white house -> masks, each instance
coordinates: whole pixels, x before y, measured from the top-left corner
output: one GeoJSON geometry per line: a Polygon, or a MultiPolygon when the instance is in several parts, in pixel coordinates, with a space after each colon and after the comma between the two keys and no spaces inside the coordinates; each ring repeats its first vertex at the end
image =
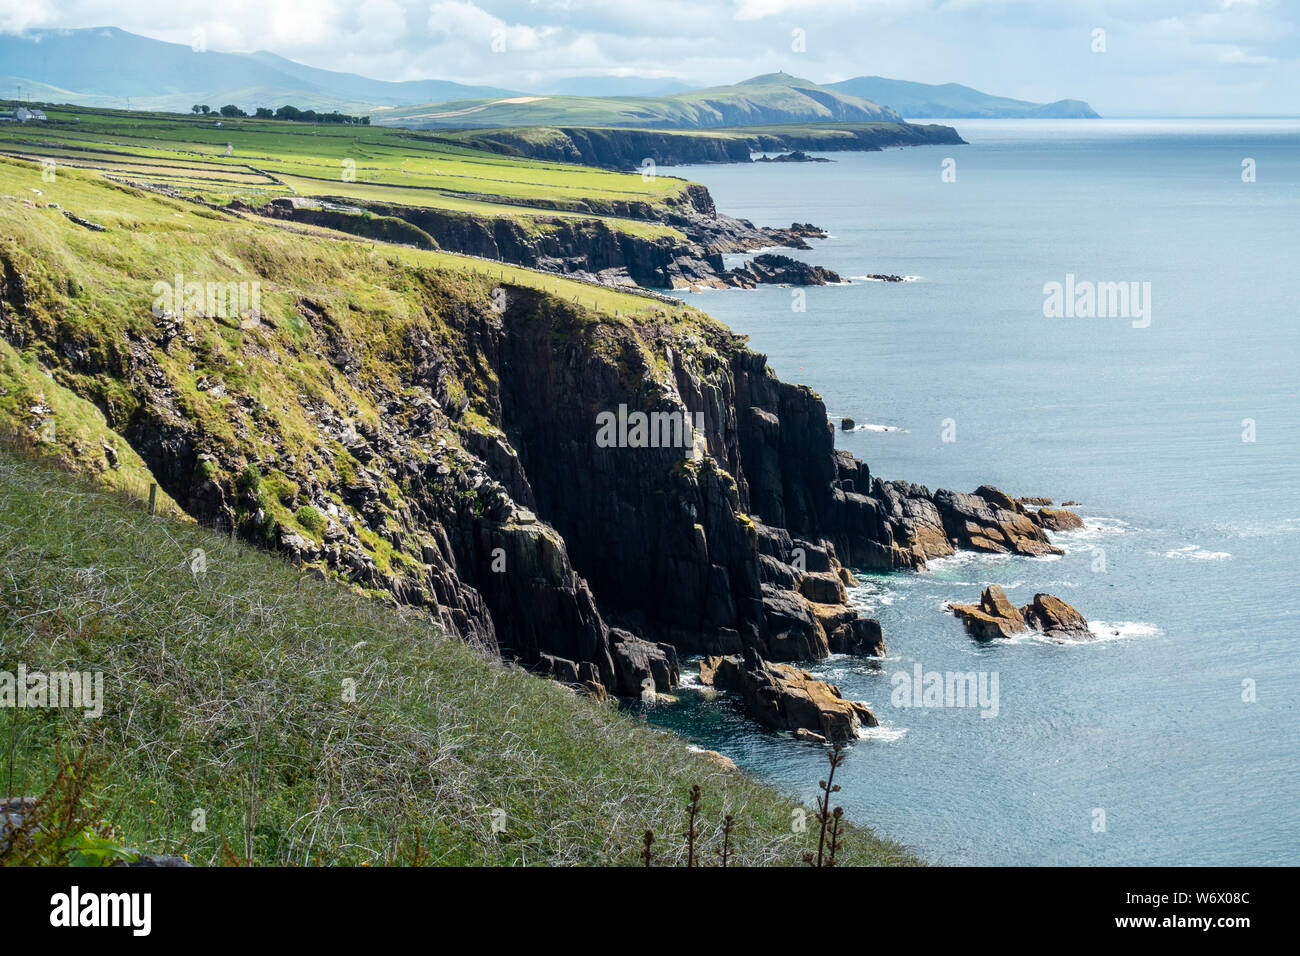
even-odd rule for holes
{"type": "Polygon", "coordinates": [[[29,108],[20,106],[16,111],[16,118],[21,122],[26,122],[34,120],[47,121],[47,116],[42,110],[29,108]]]}

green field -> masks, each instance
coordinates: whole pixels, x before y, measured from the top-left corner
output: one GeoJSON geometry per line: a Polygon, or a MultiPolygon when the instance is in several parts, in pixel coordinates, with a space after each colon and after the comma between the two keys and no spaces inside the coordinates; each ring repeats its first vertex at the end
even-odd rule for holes
{"type": "Polygon", "coordinates": [[[55,168],[90,169],[124,179],[168,188],[224,205],[234,200],[257,206],[277,196],[325,196],[389,202],[527,221],[550,218],[601,219],[613,228],[644,236],[678,235],[677,231],[658,222],[669,206],[679,203],[687,182],[671,177],[650,178],[566,164],[542,162],[481,150],[446,137],[385,128],[142,113],[69,107],[47,109],[48,124],[0,124],[0,154],[55,164],[55,168]]]}

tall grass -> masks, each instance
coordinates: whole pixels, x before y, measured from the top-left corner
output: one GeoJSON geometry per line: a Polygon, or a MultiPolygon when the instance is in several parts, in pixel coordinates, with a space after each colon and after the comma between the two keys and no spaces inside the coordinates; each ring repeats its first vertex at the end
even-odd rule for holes
{"type": "MultiPolygon", "coordinates": [[[[13,795],[37,795],[58,771],[55,754],[89,748],[98,767],[93,798],[124,843],[143,852],[184,855],[202,865],[229,862],[267,864],[638,864],[649,851],[645,832],[694,832],[689,847],[655,846],[657,866],[726,856],[729,865],[791,864],[816,848],[817,834],[790,827],[797,801],[750,778],[712,765],[671,735],[651,730],[603,704],[528,674],[441,634],[424,614],[399,610],[298,573],[285,562],[188,522],[147,514],[142,501],[102,490],[0,449],[0,670],[103,671],[106,700],[99,720],[73,710],[0,708],[0,743],[13,767],[13,795]],[[689,812],[680,797],[697,784],[702,790],[689,812]],[[207,571],[193,571],[195,549],[204,551],[207,571]]],[[[914,864],[904,850],[855,829],[840,852],[839,864],[914,864]]]]}

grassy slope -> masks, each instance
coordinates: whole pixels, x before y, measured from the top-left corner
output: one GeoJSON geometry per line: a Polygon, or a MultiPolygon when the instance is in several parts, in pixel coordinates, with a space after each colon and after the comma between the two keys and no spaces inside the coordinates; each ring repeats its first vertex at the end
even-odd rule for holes
{"type": "Polygon", "coordinates": [[[761,76],[741,83],[658,97],[522,97],[471,99],[372,112],[372,123],[423,127],[571,125],[682,128],[706,128],[753,122],[775,123],[838,120],[898,120],[896,115],[876,103],[826,88],[800,78],[781,73],[761,76]]]}
{"type": "MultiPolygon", "coordinates": [[[[329,363],[323,342],[296,308],[303,296],[325,307],[366,358],[362,378],[402,391],[391,357],[415,328],[463,356],[473,351],[440,317],[444,309],[488,307],[492,290],[502,283],[542,289],[589,310],[593,331],[606,322],[628,327],[638,314],[670,314],[655,300],[529,270],[450,254],[397,247],[379,247],[321,229],[284,229],[262,219],[227,216],[187,202],[108,183],[93,173],[60,170],[54,182],[45,182],[37,165],[0,158],[0,254],[25,276],[35,323],[43,332],[21,353],[0,341],[0,426],[36,435],[53,422],[40,448],[50,456],[100,477],[111,487],[141,488],[148,475],[127,444],[110,430],[99,408],[114,408],[120,421],[128,421],[141,399],[119,374],[64,368],[47,343],[60,340],[108,370],[122,365],[125,343],[157,338],[152,287],[181,273],[185,282],[260,282],[262,318],[256,329],[239,328],[237,319],[186,315],[184,335],[149,353],[166,379],[172,413],[198,425],[206,445],[225,446],[250,462],[296,456],[301,468],[328,468],[317,447],[322,440],[316,421],[304,415],[299,396],[306,394],[339,409],[354,407],[357,421],[375,421],[383,412],[329,363]],[[104,232],[90,231],[65,219],[64,210],[104,226],[104,232]],[[225,396],[197,387],[204,378],[225,384],[225,396]],[[109,468],[105,442],[117,450],[120,468],[109,468]]],[[[470,400],[473,417],[487,388],[465,359],[465,378],[457,385],[470,400]]],[[[272,498],[264,503],[273,518],[300,533],[318,535],[298,524],[292,508],[272,498]]],[[[711,323],[707,316],[684,307],[671,309],[673,322],[711,323]]],[[[383,565],[389,559],[383,539],[374,539],[374,558],[383,565]]],[[[273,469],[266,476],[290,489],[299,483],[273,469]]],[[[455,446],[461,439],[450,430],[441,436],[455,446]]],[[[336,448],[344,465],[358,465],[336,448]]]]}
{"type": "MultiPolygon", "coordinates": [[[[794,863],[816,836],[791,832],[792,800],[739,773],[721,770],[678,740],[548,681],[523,674],[437,633],[425,617],[398,611],[297,573],[283,561],[188,523],[147,515],[136,500],[106,493],[4,451],[0,461],[0,669],[104,671],[106,708],[97,722],[60,710],[0,710],[0,741],[16,736],[14,792],[39,792],[56,740],[68,745],[88,733],[106,761],[100,791],[125,843],[149,852],[183,853],[196,863],[217,863],[224,840],[243,856],[251,811],[253,860],[258,863],[382,863],[392,855],[396,840],[411,848],[417,833],[430,864],[635,863],[644,829],[656,831],[661,861],[681,861],[687,792],[697,782],[704,790],[702,841],[711,860],[725,812],[739,820],[732,842],[742,863],[794,863]],[[206,552],[206,574],[189,570],[194,548],[206,552]],[[206,832],[192,832],[192,810],[206,811],[206,832]],[[504,833],[491,832],[494,810],[504,810],[504,833]],[[344,701],[344,680],[355,680],[355,702],[344,701]]],[[[845,863],[915,863],[900,849],[855,828],[849,833],[845,863]]]]}
{"type": "Polygon", "coordinates": [[[51,160],[60,167],[83,167],[169,187],[223,204],[237,198],[253,203],[295,193],[371,199],[525,220],[558,215],[602,218],[614,228],[641,234],[671,234],[672,229],[610,213],[616,207],[640,203],[652,210],[676,201],[688,183],[671,177],[644,179],[640,176],[507,156],[477,150],[444,138],[382,128],[235,119],[212,118],[69,108],[47,110],[51,123],[38,125],[0,124],[0,152],[37,161],[51,160]]]}

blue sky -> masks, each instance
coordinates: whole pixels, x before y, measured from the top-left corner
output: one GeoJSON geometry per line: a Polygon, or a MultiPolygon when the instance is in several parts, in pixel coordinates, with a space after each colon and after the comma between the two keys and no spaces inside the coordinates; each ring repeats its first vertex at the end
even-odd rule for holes
{"type": "Polygon", "coordinates": [[[696,85],[720,84],[779,69],[822,82],[869,74],[929,82],[959,82],[998,94],[1043,101],[1069,97],[1087,99],[1102,115],[1300,115],[1300,0],[713,0],[637,0],[633,2],[587,2],[583,0],[226,0],[169,0],[166,4],[110,0],[0,0],[0,33],[51,27],[117,26],[135,33],[188,44],[201,33],[209,50],[268,50],[309,64],[387,79],[441,78],[534,91],[551,79],[592,73],[680,78],[696,85]],[[1105,31],[1105,51],[1097,51],[1097,30],[1105,31]]]}

